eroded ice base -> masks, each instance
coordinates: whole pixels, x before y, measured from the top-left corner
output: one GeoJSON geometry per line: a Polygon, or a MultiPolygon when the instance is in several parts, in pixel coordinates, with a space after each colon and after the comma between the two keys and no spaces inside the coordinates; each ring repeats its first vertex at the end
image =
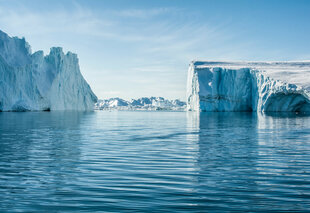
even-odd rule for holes
{"type": "Polygon", "coordinates": [[[188,75],[187,102],[187,109],[197,111],[250,111],[273,112],[310,112],[310,103],[309,80],[310,62],[213,62],[194,61],[190,65],[188,75]]]}

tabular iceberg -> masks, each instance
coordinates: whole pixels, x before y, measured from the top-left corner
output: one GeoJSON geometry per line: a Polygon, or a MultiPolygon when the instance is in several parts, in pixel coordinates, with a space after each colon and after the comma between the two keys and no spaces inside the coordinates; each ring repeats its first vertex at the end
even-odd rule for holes
{"type": "Polygon", "coordinates": [[[271,112],[299,112],[306,113],[310,112],[310,62],[224,62],[202,61],[194,61],[189,65],[187,88],[187,109],[195,111],[248,111],[271,112]]]}
{"type": "Polygon", "coordinates": [[[77,55],[70,52],[64,54],[62,48],[51,48],[49,55],[44,56],[43,51],[39,51],[32,54],[30,46],[24,39],[20,39],[16,37],[10,37],[5,33],[0,30],[0,111],[17,111],[40,110],[92,110],[97,98],[83,77],[80,72],[77,55]]]}

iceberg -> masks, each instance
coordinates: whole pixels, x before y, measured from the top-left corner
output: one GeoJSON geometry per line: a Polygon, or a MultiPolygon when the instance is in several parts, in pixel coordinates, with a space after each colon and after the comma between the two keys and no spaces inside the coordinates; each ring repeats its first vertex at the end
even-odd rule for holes
{"type": "Polygon", "coordinates": [[[24,38],[11,37],[0,30],[0,111],[39,111],[43,110],[47,111],[52,110],[92,110],[97,99],[96,95],[92,91],[90,87],[83,77],[80,71],[77,55],[73,53],[69,52],[65,54],[60,46],[51,48],[49,55],[44,56],[43,51],[39,51],[32,54],[30,45],[26,42],[24,38]]]}
{"type": "Polygon", "coordinates": [[[143,97],[136,99],[132,99],[129,101],[119,98],[113,98],[102,100],[98,100],[98,101],[95,105],[95,109],[98,110],[165,110],[184,111],[186,107],[186,103],[178,99],[174,100],[168,100],[162,97],[143,97]]]}
{"type": "Polygon", "coordinates": [[[187,85],[187,110],[192,111],[247,111],[270,112],[291,112],[306,113],[310,112],[310,61],[298,62],[228,62],[206,61],[192,61],[189,67],[187,85]]]}

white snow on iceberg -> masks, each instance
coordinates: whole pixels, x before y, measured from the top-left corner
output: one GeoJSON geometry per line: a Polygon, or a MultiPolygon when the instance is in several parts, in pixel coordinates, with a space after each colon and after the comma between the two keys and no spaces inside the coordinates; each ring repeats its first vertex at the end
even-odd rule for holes
{"type": "Polygon", "coordinates": [[[272,112],[310,112],[310,62],[224,62],[202,61],[193,61],[190,65],[188,73],[187,92],[187,109],[195,111],[249,111],[272,112]]]}
{"type": "Polygon", "coordinates": [[[20,39],[16,37],[10,37],[5,33],[0,30],[0,111],[17,111],[40,110],[92,110],[97,98],[83,77],[80,72],[77,55],[70,52],[64,54],[61,48],[51,48],[49,55],[44,56],[43,51],[39,51],[32,54],[30,46],[24,38],[20,39]]]}
{"type": "Polygon", "coordinates": [[[104,100],[98,100],[98,101],[95,105],[95,109],[100,110],[154,110],[165,110],[184,111],[186,107],[186,103],[178,99],[174,100],[168,100],[162,97],[141,97],[143,98],[136,99],[132,99],[129,101],[119,98],[112,98],[104,100]]]}

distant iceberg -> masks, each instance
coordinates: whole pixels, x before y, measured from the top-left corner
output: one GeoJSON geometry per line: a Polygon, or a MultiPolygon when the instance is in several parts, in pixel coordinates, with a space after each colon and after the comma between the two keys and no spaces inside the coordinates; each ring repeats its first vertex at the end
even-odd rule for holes
{"type": "Polygon", "coordinates": [[[39,51],[32,54],[30,46],[24,38],[20,39],[16,37],[10,37],[5,33],[0,30],[0,111],[21,111],[44,110],[92,110],[97,98],[83,77],[80,72],[77,55],[70,52],[64,54],[62,48],[51,48],[49,55],[44,56],[43,51],[39,51]]]}
{"type": "Polygon", "coordinates": [[[224,62],[202,61],[194,61],[189,65],[187,88],[187,110],[198,111],[248,111],[271,112],[297,112],[306,113],[310,112],[310,62],[224,62]]]}
{"type": "Polygon", "coordinates": [[[119,98],[113,98],[102,100],[98,100],[98,101],[95,105],[95,109],[100,110],[167,110],[184,111],[186,108],[186,103],[178,99],[174,100],[168,100],[162,97],[141,97],[143,98],[136,99],[132,99],[129,101],[119,98]]]}

